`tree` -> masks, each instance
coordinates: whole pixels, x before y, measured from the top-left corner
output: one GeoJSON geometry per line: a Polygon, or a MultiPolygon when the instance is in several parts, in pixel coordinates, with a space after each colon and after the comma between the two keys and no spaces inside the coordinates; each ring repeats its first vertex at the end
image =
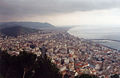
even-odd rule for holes
{"type": "Polygon", "coordinates": [[[35,73],[34,78],[62,78],[62,76],[59,72],[59,70],[56,66],[56,65],[52,63],[50,59],[45,55],[44,58],[42,56],[38,57],[36,64],[35,73]]]}
{"type": "Polygon", "coordinates": [[[60,74],[58,69],[55,64],[53,64],[49,58],[45,55],[44,58],[41,56],[37,57],[35,54],[26,52],[27,51],[19,52],[21,53],[17,56],[14,55],[14,56],[9,55],[7,52],[8,51],[3,51],[5,52],[0,52],[0,76],[1,74],[0,78],[2,77],[5,78],[60,78],[62,77],[61,74],[60,74]]]}
{"type": "Polygon", "coordinates": [[[1,76],[0,74],[0,78],[4,78],[1,76]]]}
{"type": "Polygon", "coordinates": [[[1,51],[0,49],[0,75],[4,77],[5,77],[7,71],[9,67],[9,66],[10,62],[9,64],[10,60],[10,55],[5,51],[1,51]]]}
{"type": "Polygon", "coordinates": [[[26,73],[32,71],[33,69],[34,63],[35,65],[36,58],[37,56],[36,55],[32,53],[27,53],[26,51],[22,51],[24,52],[21,52],[19,56],[18,55],[22,68],[23,66],[24,71],[23,76],[23,78],[25,78],[26,73]]]}
{"type": "Polygon", "coordinates": [[[34,64],[36,59],[36,55],[32,53],[28,53],[24,51],[19,54],[21,55],[15,56],[16,55],[12,56],[7,53],[7,51],[5,51],[1,53],[0,56],[0,74],[5,78],[25,78],[26,72],[32,71],[33,67],[34,64]]]}
{"type": "Polygon", "coordinates": [[[119,78],[119,75],[117,74],[113,75],[112,74],[111,78],[119,78]]]}
{"type": "Polygon", "coordinates": [[[66,75],[65,73],[64,78],[69,78],[71,76],[67,74],[66,75]]]}
{"type": "Polygon", "coordinates": [[[74,77],[77,78],[99,78],[97,76],[93,75],[85,74],[83,74],[79,76],[74,77]]]}

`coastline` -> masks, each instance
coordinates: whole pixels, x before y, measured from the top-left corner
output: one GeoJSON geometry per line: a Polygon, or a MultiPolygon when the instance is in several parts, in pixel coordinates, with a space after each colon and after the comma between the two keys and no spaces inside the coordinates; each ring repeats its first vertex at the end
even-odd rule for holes
{"type": "Polygon", "coordinates": [[[44,45],[46,47],[47,51],[47,55],[51,58],[53,63],[55,63],[62,73],[63,70],[64,71],[65,71],[73,76],[75,75],[71,73],[76,73],[80,74],[81,73],[86,73],[83,71],[87,71],[90,74],[94,74],[99,76],[103,75],[105,76],[109,76],[113,74],[115,72],[119,71],[119,67],[115,67],[120,65],[119,64],[117,61],[119,61],[119,52],[116,50],[111,49],[102,45],[93,42],[93,41],[82,38],[76,37],[75,36],[68,33],[69,29],[67,28],[55,28],[58,30],[53,29],[47,31],[47,30],[41,32],[37,32],[33,34],[29,34],[25,36],[23,35],[19,36],[21,37],[13,38],[1,39],[1,43],[2,42],[4,43],[0,45],[2,48],[2,50],[7,50],[9,54],[14,55],[18,55],[22,49],[23,50],[24,50],[35,54],[39,56],[40,56],[41,52],[40,47],[41,49],[44,45]],[[100,70],[102,68],[98,68],[97,69],[98,65],[104,69],[100,70]],[[34,48],[30,47],[32,46],[36,46],[34,48]],[[64,64],[62,64],[62,61],[64,61],[64,64]],[[104,65],[102,65],[102,62],[104,62],[104,65]],[[111,69],[107,69],[109,66],[110,68],[111,69]],[[12,50],[8,48],[13,48],[12,50]],[[118,70],[114,70],[114,69],[118,69],[118,70]],[[110,67],[111,65],[113,67],[110,67]],[[112,71],[112,72],[109,71],[113,70],[112,71]],[[103,73],[106,72],[108,73],[103,73]],[[16,48],[17,46],[17,50],[16,48]],[[63,69],[64,67],[64,70],[63,69]],[[80,71],[77,71],[78,70],[80,71]]]}
{"type": "Polygon", "coordinates": [[[87,41],[91,41],[90,42],[98,44],[111,49],[114,50],[118,50],[116,51],[120,52],[120,49],[115,48],[108,45],[102,43],[110,43],[111,41],[118,42],[120,43],[120,40],[116,40],[108,39],[88,39],[82,38],[73,34],[69,32],[72,28],[75,28],[73,27],[72,27],[68,29],[67,32],[69,34],[80,39],[83,39],[87,41]],[[106,42],[103,41],[106,40],[106,42]]]}

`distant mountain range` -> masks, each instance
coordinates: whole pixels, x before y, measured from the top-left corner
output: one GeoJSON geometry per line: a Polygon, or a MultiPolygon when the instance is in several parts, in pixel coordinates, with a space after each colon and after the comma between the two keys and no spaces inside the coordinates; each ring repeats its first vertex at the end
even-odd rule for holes
{"type": "Polygon", "coordinates": [[[39,30],[45,29],[48,28],[46,29],[55,28],[54,26],[48,23],[33,22],[0,22],[0,33],[4,35],[5,36],[9,36],[16,37],[23,34],[27,34],[37,32],[39,30]]]}
{"type": "Polygon", "coordinates": [[[14,27],[9,27],[0,29],[1,33],[5,36],[9,36],[16,37],[20,35],[28,34],[38,32],[38,30],[36,29],[28,28],[20,26],[12,26],[14,27]]]}
{"type": "Polygon", "coordinates": [[[36,22],[0,22],[0,29],[8,27],[20,26],[24,27],[37,29],[48,28],[54,28],[54,26],[48,23],[44,23],[36,22]]]}

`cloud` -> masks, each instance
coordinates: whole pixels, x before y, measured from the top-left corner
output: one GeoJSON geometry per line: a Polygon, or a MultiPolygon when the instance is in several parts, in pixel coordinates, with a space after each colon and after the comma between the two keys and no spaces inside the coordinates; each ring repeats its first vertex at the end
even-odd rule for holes
{"type": "Polygon", "coordinates": [[[0,0],[0,19],[1,21],[4,20],[16,19],[28,17],[33,17],[39,15],[37,16],[47,15],[54,14],[65,13],[69,13],[79,11],[90,11],[94,10],[107,9],[116,8],[120,8],[120,0],[0,0]]]}

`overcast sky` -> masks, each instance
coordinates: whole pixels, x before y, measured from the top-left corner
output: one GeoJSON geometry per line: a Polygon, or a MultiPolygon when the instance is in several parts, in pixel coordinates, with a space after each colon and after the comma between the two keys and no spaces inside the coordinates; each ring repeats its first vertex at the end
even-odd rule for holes
{"type": "Polygon", "coordinates": [[[1,22],[14,21],[27,21],[48,22],[54,25],[90,25],[110,25],[120,24],[120,0],[0,0],[0,20],[1,22]]]}

